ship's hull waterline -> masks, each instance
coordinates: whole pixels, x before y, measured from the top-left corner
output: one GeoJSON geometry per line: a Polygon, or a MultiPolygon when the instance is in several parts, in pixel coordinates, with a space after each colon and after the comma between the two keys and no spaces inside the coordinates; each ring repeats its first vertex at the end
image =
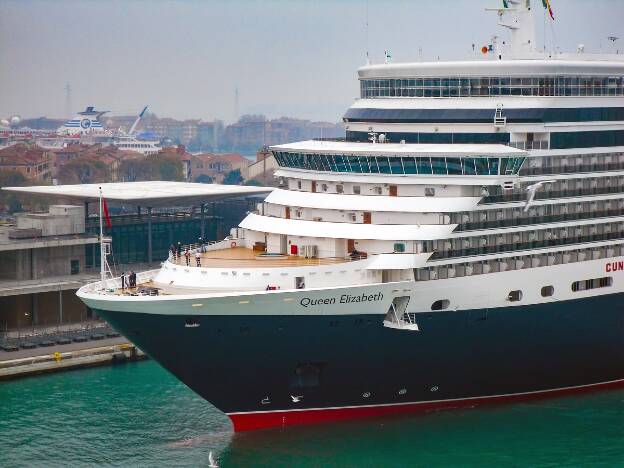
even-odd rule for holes
{"type": "Polygon", "coordinates": [[[201,315],[198,320],[199,326],[188,326],[185,315],[142,313],[96,309],[97,313],[202,397],[230,416],[236,431],[285,426],[385,414],[398,414],[441,407],[471,406],[491,402],[534,398],[624,384],[624,293],[514,307],[417,313],[419,332],[383,327],[384,315],[358,314],[358,304],[351,305],[351,313],[343,315],[271,315],[270,309],[263,312],[267,315],[201,315]]]}

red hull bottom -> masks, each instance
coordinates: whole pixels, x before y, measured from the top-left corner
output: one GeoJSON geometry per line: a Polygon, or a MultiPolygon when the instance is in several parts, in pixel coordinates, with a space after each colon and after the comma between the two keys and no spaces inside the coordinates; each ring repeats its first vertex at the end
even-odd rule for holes
{"type": "Polygon", "coordinates": [[[601,389],[624,387],[624,379],[575,387],[524,393],[448,400],[441,400],[430,402],[423,402],[370,406],[298,410],[292,411],[288,410],[271,412],[237,413],[228,414],[234,426],[234,431],[238,432],[306,424],[313,424],[376,416],[404,414],[435,409],[456,408],[488,404],[540,399],[563,395],[595,391],[601,389]]]}

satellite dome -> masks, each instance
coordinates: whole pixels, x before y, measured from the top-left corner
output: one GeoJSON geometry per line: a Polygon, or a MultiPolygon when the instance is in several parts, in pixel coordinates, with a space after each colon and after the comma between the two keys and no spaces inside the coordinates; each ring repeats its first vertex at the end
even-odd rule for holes
{"type": "Polygon", "coordinates": [[[0,121],[0,125],[7,127],[11,124],[10,123],[8,119],[3,119],[1,120],[0,121]]]}
{"type": "Polygon", "coordinates": [[[13,125],[17,125],[20,123],[21,119],[19,116],[15,115],[10,118],[10,124],[13,125]]]}

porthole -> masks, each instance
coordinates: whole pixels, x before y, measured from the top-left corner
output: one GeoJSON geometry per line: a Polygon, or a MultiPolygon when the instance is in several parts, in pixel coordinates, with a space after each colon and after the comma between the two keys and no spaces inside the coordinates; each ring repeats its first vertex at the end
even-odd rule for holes
{"type": "Polygon", "coordinates": [[[523,295],[521,290],[513,290],[515,291],[510,291],[508,295],[508,301],[512,302],[516,302],[521,300],[523,295]]]}
{"type": "Polygon", "coordinates": [[[545,286],[541,288],[541,296],[544,297],[548,297],[553,296],[554,292],[554,287],[552,286],[545,286]]]}
{"type": "Polygon", "coordinates": [[[450,306],[450,302],[447,298],[442,300],[438,300],[434,302],[431,306],[431,310],[442,310],[446,309],[450,306]]]}

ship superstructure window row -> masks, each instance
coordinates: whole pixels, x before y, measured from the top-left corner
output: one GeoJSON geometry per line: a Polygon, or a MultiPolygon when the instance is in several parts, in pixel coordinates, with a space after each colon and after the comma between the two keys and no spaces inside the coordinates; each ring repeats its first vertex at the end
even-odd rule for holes
{"type": "MultiPolygon", "coordinates": [[[[492,123],[495,109],[397,109],[375,108],[350,108],[344,116],[344,122],[349,123],[369,122],[390,123],[492,123]]],[[[566,108],[548,108],[502,108],[502,114],[506,119],[507,124],[512,123],[536,123],[567,122],[620,121],[624,120],[624,108],[620,107],[566,108]]]]}
{"type": "MultiPolygon", "coordinates": [[[[406,143],[437,144],[435,143],[446,144],[508,144],[510,141],[510,134],[506,132],[490,133],[437,133],[401,132],[384,132],[387,142],[391,142],[398,143],[402,141],[406,143]]],[[[346,130],[346,140],[354,142],[368,142],[370,137],[368,132],[354,131],[346,130]]]]}
{"type": "Polygon", "coordinates": [[[609,200],[598,202],[592,201],[578,202],[563,204],[535,206],[526,211],[522,207],[497,210],[462,212],[450,214],[450,224],[457,224],[456,232],[538,224],[542,224],[586,219],[619,216],[624,216],[624,199],[618,200],[609,200]]]}
{"type": "Polygon", "coordinates": [[[529,158],[522,168],[519,175],[532,175],[555,174],[623,170],[624,168],[624,153],[604,153],[602,154],[592,154],[580,155],[558,156],[536,157],[529,158]]]}
{"type": "MultiPolygon", "coordinates": [[[[548,184],[535,194],[535,199],[540,200],[556,198],[562,198],[620,193],[624,192],[624,177],[620,176],[614,176],[612,177],[590,177],[579,179],[568,179],[558,180],[548,184]]],[[[522,201],[526,201],[527,197],[525,187],[531,183],[528,183],[509,191],[503,189],[499,187],[488,187],[489,195],[483,198],[482,204],[522,201]]]]}
{"type": "Polygon", "coordinates": [[[443,77],[392,79],[360,79],[360,94],[362,98],[411,97],[460,97],[483,96],[618,96],[624,95],[624,78],[620,76],[604,77],[574,77],[553,76],[549,77],[443,77]]]}
{"type": "Polygon", "coordinates": [[[518,173],[524,161],[524,157],[508,158],[478,157],[437,157],[421,156],[417,157],[405,156],[366,156],[296,153],[276,151],[274,154],[279,166],[317,171],[348,173],[386,174],[407,175],[514,175],[518,173]]]}
{"type": "Polygon", "coordinates": [[[605,258],[612,258],[624,255],[624,244],[619,244],[613,245],[572,250],[544,252],[510,257],[459,263],[443,265],[438,265],[415,269],[414,276],[417,281],[425,281],[461,277],[500,272],[574,263],[605,258]]]}
{"type": "Polygon", "coordinates": [[[531,231],[525,231],[495,234],[484,236],[477,236],[428,241],[424,241],[424,247],[427,252],[433,251],[431,260],[474,256],[560,246],[587,243],[591,242],[624,239],[624,223],[619,222],[578,226],[569,226],[531,231]]]}
{"type": "MultiPolygon", "coordinates": [[[[547,140],[536,142],[518,142],[510,143],[510,133],[506,132],[492,133],[432,133],[410,132],[384,132],[386,142],[397,143],[402,142],[409,143],[432,144],[438,143],[443,144],[492,144],[496,143],[505,144],[523,149],[564,149],[583,148],[624,146],[624,130],[597,130],[595,131],[565,132],[550,132],[550,144],[547,140]]],[[[354,131],[346,131],[346,140],[353,142],[366,142],[370,138],[368,132],[354,131]]]]}

